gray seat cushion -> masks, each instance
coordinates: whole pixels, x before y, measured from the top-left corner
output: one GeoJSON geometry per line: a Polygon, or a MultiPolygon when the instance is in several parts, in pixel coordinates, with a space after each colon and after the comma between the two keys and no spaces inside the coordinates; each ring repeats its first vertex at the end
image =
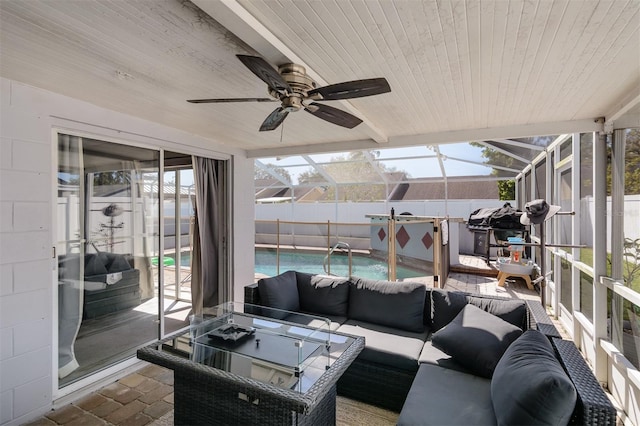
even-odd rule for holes
{"type": "Polygon", "coordinates": [[[346,317],[348,312],[349,290],[349,278],[315,275],[307,273],[296,272],[300,309],[303,311],[321,315],[346,317]]]}
{"type": "Polygon", "coordinates": [[[567,425],[575,406],[577,397],[575,387],[558,360],[548,338],[537,330],[530,330],[525,333],[509,347],[497,365],[491,383],[491,392],[493,404],[498,420],[502,424],[567,425]]]}
{"type": "Polygon", "coordinates": [[[491,380],[429,364],[422,364],[419,369],[400,414],[397,424],[404,426],[435,425],[439,426],[452,425],[497,425],[491,398],[491,380]]]}
{"type": "Polygon", "coordinates": [[[422,283],[378,281],[355,277],[351,277],[352,285],[350,286],[348,316],[351,319],[379,324],[412,332],[421,333],[425,330],[424,319],[424,310],[426,290],[426,286],[422,283]]]}
{"type": "Polygon", "coordinates": [[[337,331],[341,333],[351,334],[365,337],[365,348],[357,358],[407,371],[416,371],[418,367],[418,360],[428,334],[427,332],[415,333],[370,323],[352,320],[350,319],[346,323],[339,327],[337,331]]]}
{"type": "Polygon", "coordinates": [[[430,364],[470,374],[472,373],[453,359],[450,355],[432,345],[431,341],[429,339],[424,346],[420,355],[419,360],[419,364],[430,364]]]}
{"type": "MultiPolygon", "coordinates": [[[[292,322],[303,325],[324,330],[327,330],[327,323],[316,317],[323,317],[314,313],[294,314],[296,313],[288,315],[285,319],[287,321],[292,322]],[[309,317],[309,315],[313,315],[313,317],[309,317]]],[[[330,331],[336,331],[341,325],[347,321],[347,317],[329,316],[323,316],[330,321],[328,327],[330,331]]]]}
{"type": "Polygon", "coordinates": [[[488,378],[492,377],[496,365],[510,344],[516,340],[523,332],[520,328],[501,319],[471,304],[467,304],[452,321],[433,335],[431,341],[433,345],[451,356],[457,362],[475,374],[488,378]]]}

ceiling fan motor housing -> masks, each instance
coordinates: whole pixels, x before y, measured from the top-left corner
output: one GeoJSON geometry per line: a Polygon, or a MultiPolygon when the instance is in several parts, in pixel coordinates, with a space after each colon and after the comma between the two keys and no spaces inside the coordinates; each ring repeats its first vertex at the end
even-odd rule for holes
{"type": "Polygon", "coordinates": [[[306,70],[303,66],[291,63],[290,63],[279,66],[278,71],[282,77],[289,85],[295,94],[299,94],[303,97],[306,97],[306,92],[316,87],[316,83],[306,74],[306,70]]]}
{"type": "Polygon", "coordinates": [[[278,67],[278,72],[286,83],[290,86],[292,93],[288,93],[284,96],[276,91],[270,90],[270,94],[281,101],[282,108],[288,112],[294,112],[304,108],[302,101],[307,95],[307,91],[311,90],[316,87],[315,82],[306,74],[306,70],[303,66],[291,63],[287,63],[278,67]]]}

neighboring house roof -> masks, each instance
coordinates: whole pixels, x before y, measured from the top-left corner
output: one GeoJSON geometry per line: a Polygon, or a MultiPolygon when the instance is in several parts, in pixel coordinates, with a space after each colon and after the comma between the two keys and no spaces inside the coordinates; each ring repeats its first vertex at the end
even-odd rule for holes
{"type": "Polygon", "coordinates": [[[453,181],[449,180],[446,185],[446,193],[445,191],[445,182],[411,182],[401,183],[392,191],[390,199],[395,201],[400,200],[422,200],[447,199],[499,199],[499,193],[497,181],[479,180],[472,182],[453,181]]]}

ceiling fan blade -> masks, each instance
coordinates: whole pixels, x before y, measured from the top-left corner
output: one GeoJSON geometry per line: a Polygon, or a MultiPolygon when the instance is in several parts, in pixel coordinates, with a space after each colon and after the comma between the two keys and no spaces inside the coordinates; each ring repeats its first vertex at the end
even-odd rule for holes
{"type": "Polygon", "coordinates": [[[220,98],[218,99],[199,99],[187,100],[187,102],[194,103],[223,103],[244,102],[275,102],[279,100],[272,98],[220,98]]]}
{"type": "Polygon", "coordinates": [[[390,92],[390,86],[385,78],[374,78],[372,79],[357,80],[329,85],[314,89],[308,92],[308,96],[313,98],[313,95],[319,95],[322,97],[318,100],[335,100],[356,98],[370,96],[390,92]]]}
{"type": "Polygon", "coordinates": [[[288,84],[282,77],[267,61],[260,57],[244,55],[236,55],[241,62],[272,89],[279,93],[284,94],[285,92],[290,93],[292,92],[291,88],[288,84]]]}
{"type": "Polygon", "coordinates": [[[304,108],[305,110],[315,116],[324,120],[343,127],[351,129],[362,123],[362,120],[355,116],[347,112],[327,105],[316,103],[315,102],[304,108]]]}
{"type": "Polygon", "coordinates": [[[275,129],[282,123],[289,113],[282,107],[278,107],[268,116],[262,124],[259,130],[262,131],[270,131],[275,129]]]}

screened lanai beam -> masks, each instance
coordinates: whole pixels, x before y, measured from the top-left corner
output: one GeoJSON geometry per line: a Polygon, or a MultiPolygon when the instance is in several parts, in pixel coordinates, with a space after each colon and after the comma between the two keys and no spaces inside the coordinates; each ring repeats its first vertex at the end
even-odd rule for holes
{"type": "Polygon", "coordinates": [[[438,145],[436,145],[432,147],[435,153],[436,153],[436,157],[441,171],[442,176],[444,179],[446,185],[446,180],[447,176],[446,171],[444,165],[444,161],[446,158],[440,151],[438,145]]]}
{"type": "Polygon", "coordinates": [[[375,172],[385,184],[386,185],[389,183],[387,178],[380,168],[378,163],[373,157],[370,152],[371,151],[362,151],[363,155],[367,161],[373,168],[375,172]]]}
{"type": "Polygon", "coordinates": [[[501,153],[517,160],[525,164],[529,164],[531,160],[518,155],[516,155],[508,151],[495,146],[488,143],[484,141],[478,142],[478,143],[486,147],[501,153]]]}
{"type": "Polygon", "coordinates": [[[375,161],[390,161],[409,160],[424,159],[435,158],[438,156],[436,155],[416,155],[412,156],[408,156],[392,157],[387,157],[378,159],[375,161]]]}
{"type": "Polygon", "coordinates": [[[383,183],[385,187],[385,194],[386,192],[385,200],[389,200],[390,195],[394,192],[389,189],[389,181],[381,169],[378,162],[372,156],[370,151],[361,151],[364,157],[371,166],[383,183]]]}
{"type": "Polygon", "coordinates": [[[327,172],[326,174],[326,172],[322,166],[313,160],[310,156],[306,155],[302,155],[301,157],[307,161],[309,165],[311,165],[326,181],[336,187],[337,183],[327,172]]]}
{"type": "Polygon", "coordinates": [[[487,141],[491,141],[499,143],[516,147],[528,149],[538,151],[544,151],[546,147],[542,146],[533,144],[514,140],[510,139],[500,139],[494,138],[487,141]]]}
{"type": "Polygon", "coordinates": [[[479,165],[494,169],[506,171],[515,173],[517,174],[521,172],[523,170],[519,169],[511,168],[503,166],[496,165],[492,165],[484,162],[479,162],[470,160],[462,159],[455,157],[447,156],[448,159],[466,163],[470,164],[479,165]]]}
{"type": "Polygon", "coordinates": [[[259,160],[255,159],[255,165],[265,171],[270,175],[280,182],[284,184],[287,187],[292,187],[293,185],[291,181],[287,181],[283,176],[277,173],[272,169],[263,163],[259,160]]]}
{"type": "Polygon", "coordinates": [[[445,215],[448,216],[448,187],[447,174],[444,165],[444,160],[447,158],[441,154],[438,144],[432,147],[437,156],[438,163],[440,168],[443,179],[444,186],[445,204],[445,215]]]}

